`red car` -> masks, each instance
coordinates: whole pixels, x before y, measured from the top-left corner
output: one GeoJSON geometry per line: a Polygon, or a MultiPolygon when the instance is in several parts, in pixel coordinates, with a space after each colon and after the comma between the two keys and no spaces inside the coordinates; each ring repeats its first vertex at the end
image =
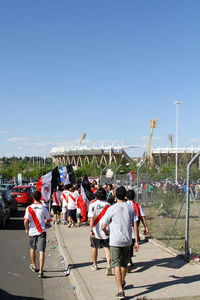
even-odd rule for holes
{"type": "Polygon", "coordinates": [[[33,192],[31,187],[27,185],[28,186],[14,186],[11,190],[12,195],[17,199],[17,203],[19,204],[30,205],[33,199],[33,192]]]}

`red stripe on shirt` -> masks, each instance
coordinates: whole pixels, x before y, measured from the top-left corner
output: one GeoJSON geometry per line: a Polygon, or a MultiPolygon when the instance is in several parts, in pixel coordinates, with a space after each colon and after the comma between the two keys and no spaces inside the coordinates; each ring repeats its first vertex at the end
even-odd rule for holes
{"type": "Polygon", "coordinates": [[[56,192],[54,192],[54,198],[57,206],[60,206],[59,202],[57,198],[56,192]]]}
{"type": "Polygon", "coordinates": [[[71,199],[75,202],[76,202],[76,200],[69,192],[68,197],[69,195],[71,199]]]}
{"type": "Polygon", "coordinates": [[[43,230],[39,221],[34,210],[33,211],[32,207],[29,207],[28,209],[31,216],[35,224],[37,230],[41,233],[43,232],[43,230]]]}
{"type": "Polygon", "coordinates": [[[110,205],[108,205],[110,204],[106,205],[99,215],[98,215],[94,221],[93,226],[94,227],[95,227],[105,214],[110,205]]]}

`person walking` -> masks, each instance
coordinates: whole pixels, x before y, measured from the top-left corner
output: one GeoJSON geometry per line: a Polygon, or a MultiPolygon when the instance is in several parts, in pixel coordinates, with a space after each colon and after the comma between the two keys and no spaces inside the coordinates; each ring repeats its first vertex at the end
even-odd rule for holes
{"type": "MultiPolygon", "coordinates": [[[[143,234],[146,235],[148,234],[148,228],[144,213],[142,209],[141,205],[134,201],[135,197],[135,192],[132,188],[132,190],[128,190],[126,195],[127,201],[126,203],[132,206],[134,209],[138,218],[137,224],[138,226],[138,243],[140,240],[139,231],[139,227],[140,221],[142,222],[144,229],[144,230],[143,234]]],[[[132,228],[132,243],[128,257],[128,272],[130,272],[133,265],[131,258],[133,257],[134,248],[135,242],[135,235],[134,228],[132,228]]]]}
{"type": "Polygon", "coordinates": [[[110,266],[110,256],[109,241],[109,237],[105,234],[101,228],[102,220],[102,218],[106,212],[110,205],[106,200],[106,191],[102,188],[101,188],[96,191],[96,197],[97,199],[91,201],[89,205],[88,215],[90,222],[90,243],[92,250],[92,256],[93,264],[91,268],[94,272],[98,269],[97,264],[98,249],[103,248],[104,248],[105,253],[107,262],[107,266],[106,273],[107,276],[112,275],[112,270],[110,266]]]}
{"type": "Polygon", "coordinates": [[[26,209],[24,217],[24,225],[26,234],[29,235],[30,241],[30,254],[31,262],[30,268],[33,272],[37,272],[36,265],[36,251],[40,252],[39,253],[39,271],[38,275],[39,277],[43,277],[43,268],[45,259],[46,239],[46,235],[45,224],[46,222],[50,222],[50,216],[48,211],[46,207],[40,202],[41,198],[41,194],[39,191],[35,191],[33,195],[34,197],[34,203],[26,208],[26,209]]]}
{"type": "Polygon", "coordinates": [[[62,186],[59,186],[58,190],[56,190],[53,192],[52,199],[52,206],[54,217],[53,223],[55,224],[56,222],[57,224],[61,223],[61,211],[62,213],[61,204],[62,206],[61,202],[61,198],[62,186]]]}
{"type": "Polygon", "coordinates": [[[116,298],[121,299],[125,298],[124,286],[125,288],[125,278],[127,270],[128,259],[128,255],[132,241],[132,227],[134,224],[134,228],[136,240],[135,247],[135,251],[139,250],[138,238],[137,219],[136,213],[133,207],[129,205],[125,202],[126,192],[126,188],[122,186],[117,188],[115,193],[118,202],[109,207],[102,220],[102,229],[106,235],[109,235],[109,242],[111,254],[111,267],[113,267],[116,281],[118,289],[118,293],[116,294],[116,298]]]}

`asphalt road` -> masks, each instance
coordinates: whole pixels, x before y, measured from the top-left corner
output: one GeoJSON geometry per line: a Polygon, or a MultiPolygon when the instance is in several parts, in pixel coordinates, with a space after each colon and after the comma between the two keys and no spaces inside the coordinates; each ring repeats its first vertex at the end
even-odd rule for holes
{"type": "Polygon", "coordinates": [[[19,207],[17,212],[15,214],[6,224],[6,228],[0,231],[0,299],[3,300],[12,299],[21,300],[42,299],[40,300],[62,299],[67,297],[67,299],[72,300],[76,299],[73,289],[68,278],[64,274],[64,268],[60,259],[55,236],[54,228],[47,229],[47,239],[50,238],[47,244],[46,258],[45,263],[46,273],[45,271],[46,278],[42,279],[37,277],[37,273],[31,272],[30,268],[29,243],[29,239],[24,230],[23,219],[25,208],[19,207]],[[52,245],[54,249],[52,250],[52,245]]]}

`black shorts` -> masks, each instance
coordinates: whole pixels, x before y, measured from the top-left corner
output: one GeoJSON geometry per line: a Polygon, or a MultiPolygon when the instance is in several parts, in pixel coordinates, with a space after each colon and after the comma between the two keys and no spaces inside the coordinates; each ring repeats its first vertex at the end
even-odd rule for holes
{"type": "Polygon", "coordinates": [[[109,238],[107,239],[99,239],[90,237],[90,246],[93,248],[107,248],[111,247],[109,245],[109,238]]]}
{"type": "Polygon", "coordinates": [[[71,210],[73,209],[68,209],[67,214],[67,216],[70,216],[75,222],[76,220],[76,209],[71,210]]]}
{"type": "Polygon", "coordinates": [[[30,245],[32,249],[40,252],[45,252],[46,246],[46,232],[41,233],[43,234],[33,236],[29,236],[30,240],[30,245]]]}
{"type": "Polygon", "coordinates": [[[61,212],[62,211],[60,206],[57,206],[53,205],[52,207],[54,215],[55,214],[60,214],[61,212]]]}

